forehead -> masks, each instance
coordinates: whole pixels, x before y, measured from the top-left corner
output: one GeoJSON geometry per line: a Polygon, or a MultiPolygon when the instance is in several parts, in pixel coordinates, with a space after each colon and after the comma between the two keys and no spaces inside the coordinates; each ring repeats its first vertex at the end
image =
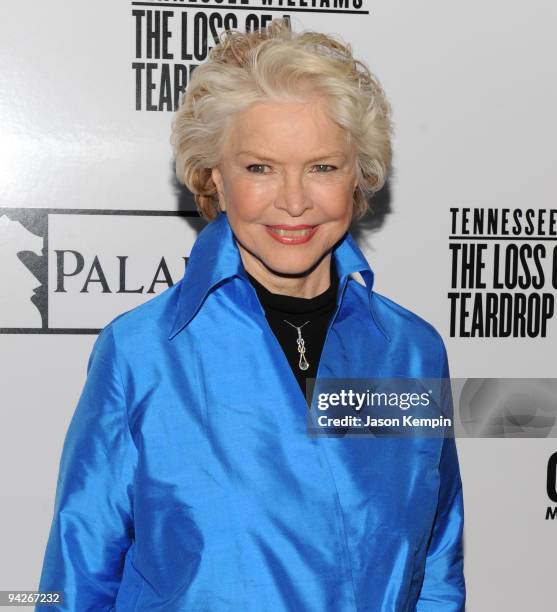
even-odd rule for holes
{"type": "Polygon", "coordinates": [[[235,154],[242,150],[251,150],[273,152],[283,152],[293,155],[309,151],[333,149],[347,150],[347,135],[345,130],[331,119],[324,102],[321,98],[305,102],[257,102],[230,118],[225,149],[230,154],[235,154]]]}

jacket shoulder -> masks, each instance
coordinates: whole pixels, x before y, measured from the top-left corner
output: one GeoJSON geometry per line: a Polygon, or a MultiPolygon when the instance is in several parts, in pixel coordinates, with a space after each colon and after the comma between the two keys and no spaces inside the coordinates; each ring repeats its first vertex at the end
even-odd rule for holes
{"type": "Polygon", "coordinates": [[[397,303],[383,294],[373,291],[372,296],[372,307],[373,313],[377,320],[391,340],[397,338],[401,339],[405,338],[419,344],[424,344],[428,346],[437,346],[444,351],[444,343],[442,337],[435,327],[429,322],[409,309],[397,303]]]}
{"type": "Polygon", "coordinates": [[[104,327],[101,333],[111,331],[115,341],[122,349],[128,347],[134,351],[141,351],[152,342],[160,338],[167,337],[171,326],[174,320],[182,279],[162,292],[135,307],[116,316],[104,327]]]}

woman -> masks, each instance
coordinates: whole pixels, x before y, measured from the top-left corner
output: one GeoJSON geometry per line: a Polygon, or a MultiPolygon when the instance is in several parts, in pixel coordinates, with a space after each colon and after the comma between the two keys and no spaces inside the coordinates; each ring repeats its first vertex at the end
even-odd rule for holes
{"type": "Polygon", "coordinates": [[[292,33],[287,21],[275,20],[266,30],[245,34],[230,31],[195,72],[173,125],[177,175],[194,192],[201,214],[210,222],[196,239],[183,280],[159,296],[113,320],[98,336],[89,363],[87,380],[64,444],[53,520],[39,589],[64,591],[68,610],[263,611],[464,611],[465,592],[462,549],[463,499],[454,437],[413,439],[307,435],[305,386],[306,378],[449,377],[446,353],[440,336],[428,323],[372,290],[374,275],[347,228],[366,211],[366,195],[382,188],[390,163],[390,108],[377,81],[341,42],[319,33],[292,33]]]}

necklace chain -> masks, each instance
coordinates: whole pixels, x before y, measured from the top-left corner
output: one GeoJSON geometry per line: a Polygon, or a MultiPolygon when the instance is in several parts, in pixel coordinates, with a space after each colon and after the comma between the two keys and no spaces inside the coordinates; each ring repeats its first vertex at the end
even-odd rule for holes
{"type": "Polygon", "coordinates": [[[296,329],[298,333],[297,344],[297,349],[300,355],[299,361],[298,365],[300,369],[305,371],[309,368],[309,364],[305,356],[306,349],[304,340],[302,336],[301,331],[302,327],[303,327],[311,321],[307,321],[298,327],[289,321],[284,319],[282,320],[296,329]]]}

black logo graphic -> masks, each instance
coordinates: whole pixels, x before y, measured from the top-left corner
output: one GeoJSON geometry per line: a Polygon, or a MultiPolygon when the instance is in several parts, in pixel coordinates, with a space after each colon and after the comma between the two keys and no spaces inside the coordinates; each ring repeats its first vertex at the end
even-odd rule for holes
{"type": "MultiPolygon", "coordinates": [[[[548,498],[557,505],[557,451],[549,457],[547,468],[547,484],[546,486],[548,498]]],[[[557,519],[557,506],[552,507],[548,505],[546,512],[546,520],[553,520],[557,519]]]]}
{"type": "Polygon", "coordinates": [[[2,279],[0,286],[0,333],[42,333],[97,334],[112,316],[128,309],[171,286],[182,277],[188,259],[187,238],[182,217],[200,229],[203,224],[197,212],[70,209],[2,208],[0,212],[0,268],[2,279]],[[157,225],[164,230],[150,243],[148,237],[155,218],[174,227],[176,235],[185,237],[168,249],[171,255],[153,252],[166,246],[164,225],[157,225]]]}

